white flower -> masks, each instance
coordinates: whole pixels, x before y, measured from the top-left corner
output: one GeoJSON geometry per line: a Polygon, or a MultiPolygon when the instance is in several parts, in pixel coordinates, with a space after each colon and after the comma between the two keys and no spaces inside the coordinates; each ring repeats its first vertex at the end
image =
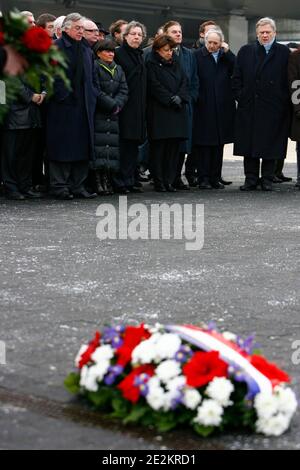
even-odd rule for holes
{"type": "Polygon", "coordinates": [[[256,430],[261,433],[267,436],[279,436],[285,432],[288,429],[290,421],[288,417],[280,413],[278,415],[267,418],[260,418],[256,423],[256,430]]]}
{"type": "Polygon", "coordinates": [[[256,395],[254,401],[254,406],[257,412],[259,419],[263,419],[266,420],[270,418],[276,414],[278,410],[278,401],[275,395],[271,393],[267,392],[268,393],[261,392],[256,395]]]}
{"type": "Polygon", "coordinates": [[[181,389],[186,385],[186,377],[181,375],[172,379],[166,384],[166,388],[170,391],[181,389]]]}
{"type": "Polygon", "coordinates": [[[149,388],[149,392],[146,397],[146,400],[149,405],[155,410],[163,409],[165,405],[165,395],[164,391],[162,387],[156,386],[149,388]]]}
{"type": "Polygon", "coordinates": [[[133,350],[132,355],[132,363],[134,364],[138,363],[143,364],[151,362],[159,363],[162,359],[172,359],[180,347],[181,343],[181,340],[179,336],[175,334],[167,333],[165,334],[155,333],[147,340],[143,341],[133,350]]]}
{"type": "Polygon", "coordinates": [[[157,341],[155,347],[156,345],[156,358],[158,361],[164,359],[170,359],[174,358],[175,355],[179,349],[181,345],[181,340],[179,336],[171,333],[161,334],[157,341]]]}
{"type": "Polygon", "coordinates": [[[75,358],[75,365],[78,369],[79,365],[79,363],[81,359],[82,356],[87,349],[88,347],[88,345],[82,345],[79,350],[75,358]]]}
{"type": "Polygon", "coordinates": [[[202,398],[199,392],[194,388],[187,388],[184,390],[183,403],[186,407],[187,408],[193,410],[197,408],[197,407],[201,402],[202,398]]]}
{"type": "Polygon", "coordinates": [[[99,347],[92,353],[91,358],[95,363],[99,363],[103,361],[108,361],[113,358],[114,354],[114,352],[113,348],[109,345],[104,345],[99,347]]]}
{"type": "Polygon", "coordinates": [[[289,388],[285,388],[281,386],[276,386],[274,390],[274,393],[277,399],[277,401],[278,411],[282,413],[287,415],[290,419],[296,411],[297,407],[298,406],[296,397],[294,392],[289,388]]]}
{"type": "Polygon", "coordinates": [[[81,371],[80,385],[86,389],[90,391],[98,391],[98,383],[102,381],[104,376],[107,372],[111,362],[105,360],[100,363],[98,363],[90,367],[84,365],[81,371]]]}
{"type": "Polygon", "coordinates": [[[173,391],[168,391],[164,393],[164,401],[165,399],[164,406],[164,411],[168,411],[169,410],[173,407],[174,403],[180,404],[181,402],[181,395],[180,390],[171,390],[173,391]]]}
{"type": "Polygon", "coordinates": [[[153,376],[148,380],[147,385],[150,391],[156,388],[161,388],[161,384],[160,381],[157,376],[153,376]]]}
{"type": "Polygon", "coordinates": [[[237,335],[231,332],[227,331],[226,332],[222,332],[224,333],[222,334],[225,340],[226,339],[228,341],[236,342],[237,338],[237,335]]]}
{"type": "Polygon", "coordinates": [[[179,363],[173,360],[167,360],[162,362],[161,362],[159,366],[156,368],[155,372],[158,377],[162,382],[166,384],[168,382],[172,379],[178,376],[181,372],[181,368],[179,363]]]}
{"type": "Polygon", "coordinates": [[[233,384],[227,379],[223,377],[215,377],[208,385],[205,392],[207,396],[208,396],[217,402],[224,407],[230,406],[233,402],[229,400],[231,394],[234,390],[233,384]]]}
{"type": "Polygon", "coordinates": [[[139,363],[140,364],[145,364],[149,363],[153,361],[155,357],[155,346],[158,339],[161,336],[158,332],[157,334],[153,334],[149,339],[143,341],[138,345],[136,346],[132,352],[132,363],[135,364],[139,363]]]}
{"type": "Polygon", "coordinates": [[[202,404],[197,410],[197,415],[194,419],[194,422],[206,426],[218,426],[222,423],[223,408],[215,401],[211,399],[205,399],[202,404]]]}

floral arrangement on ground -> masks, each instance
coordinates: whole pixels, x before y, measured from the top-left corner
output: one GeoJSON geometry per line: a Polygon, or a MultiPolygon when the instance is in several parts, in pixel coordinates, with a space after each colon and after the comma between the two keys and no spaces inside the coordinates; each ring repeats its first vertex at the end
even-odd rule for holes
{"type": "Polygon", "coordinates": [[[160,432],[168,431],[177,427],[190,426],[200,435],[206,437],[215,432],[242,430],[257,432],[269,436],[278,436],[286,431],[297,408],[297,402],[294,392],[286,384],[291,381],[288,374],[266,359],[257,351],[253,334],[244,340],[230,332],[218,332],[214,324],[204,325],[200,327],[189,325],[157,325],[153,327],[142,324],[138,326],[127,326],[105,327],[102,333],[96,332],[94,339],[88,344],[81,347],[74,362],[79,372],[69,374],[65,381],[65,386],[71,393],[78,394],[93,405],[97,409],[109,414],[112,418],[119,418],[125,424],[134,423],[155,428],[160,432]]]}

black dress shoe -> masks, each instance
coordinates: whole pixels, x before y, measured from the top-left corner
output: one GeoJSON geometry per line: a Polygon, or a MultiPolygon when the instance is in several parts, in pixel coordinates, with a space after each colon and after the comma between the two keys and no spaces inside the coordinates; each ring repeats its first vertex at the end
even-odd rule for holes
{"type": "Polygon", "coordinates": [[[203,181],[203,183],[202,181],[199,185],[199,189],[212,189],[212,187],[210,183],[208,182],[203,181]]]}
{"type": "Polygon", "coordinates": [[[22,193],[25,198],[32,199],[39,199],[44,197],[44,194],[40,193],[42,192],[37,192],[32,190],[28,190],[28,191],[22,193]]]}
{"type": "Polygon", "coordinates": [[[278,184],[283,182],[284,181],[280,178],[276,176],[274,176],[272,180],[273,183],[278,184]]]}
{"type": "Polygon", "coordinates": [[[97,193],[89,193],[88,191],[84,190],[83,191],[79,193],[75,193],[73,194],[75,198],[85,199],[89,199],[96,198],[98,196],[97,193]]]}
{"type": "Polygon", "coordinates": [[[221,182],[217,182],[215,183],[211,183],[212,188],[215,189],[225,189],[225,188],[224,184],[220,183],[221,182]]]}
{"type": "Polygon", "coordinates": [[[63,192],[56,194],[54,194],[54,197],[58,200],[73,200],[74,196],[67,191],[63,191],[63,192]]]}
{"type": "Polygon", "coordinates": [[[240,185],[240,190],[243,191],[254,191],[258,188],[257,187],[256,185],[245,184],[241,186],[240,185]]]}
{"type": "Polygon", "coordinates": [[[282,182],[291,182],[292,180],[292,178],[291,177],[287,177],[282,174],[278,177],[280,178],[282,182]]]}
{"type": "Polygon", "coordinates": [[[166,188],[162,185],[161,184],[157,184],[154,186],[154,190],[157,192],[166,192],[166,188]]]}
{"type": "Polygon", "coordinates": [[[190,187],[197,187],[198,184],[197,177],[187,177],[186,175],[186,178],[190,187]]]}
{"type": "Polygon", "coordinates": [[[175,192],[177,191],[176,188],[175,188],[170,184],[166,184],[165,187],[166,191],[169,192],[175,192]]]}
{"type": "Polygon", "coordinates": [[[128,194],[130,193],[129,189],[128,189],[125,187],[116,187],[115,189],[115,193],[120,194],[128,194]]]}
{"type": "Polygon", "coordinates": [[[227,181],[225,180],[221,177],[219,181],[221,184],[225,186],[233,184],[232,183],[232,181],[227,181]]]}
{"type": "Polygon", "coordinates": [[[184,184],[184,183],[181,179],[177,181],[176,181],[174,185],[172,186],[178,190],[190,190],[190,189],[189,185],[184,184]]]}
{"type": "Polygon", "coordinates": [[[264,191],[271,191],[273,190],[271,181],[270,183],[262,182],[261,185],[261,189],[264,191]]]}
{"type": "Polygon", "coordinates": [[[5,195],[6,198],[10,200],[23,201],[25,200],[25,196],[18,192],[7,192],[5,195]]]}
{"type": "Polygon", "coordinates": [[[142,187],[132,186],[131,186],[127,188],[130,193],[142,193],[144,192],[142,187]]]}

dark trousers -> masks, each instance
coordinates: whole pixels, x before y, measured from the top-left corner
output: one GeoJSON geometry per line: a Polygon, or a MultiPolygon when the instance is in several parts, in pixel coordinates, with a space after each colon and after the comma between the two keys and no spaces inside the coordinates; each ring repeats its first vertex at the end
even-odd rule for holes
{"type": "Polygon", "coordinates": [[[193,148],[191,153],[187,155],[187,157],[185,163],[185,175],[188,180],[193,178],[196,176],[197,168],[197,151],[193,148]]]}
{"type": "Polygon", "coordinates": [[[2,135],[2,178],[6,192],[26,192],[32,187],[32,162],[36,151],[37,133],[40,129],[24,129],[20,130],[3,130],[2,135]]]}
{"type": "Polygon", "coordinates": [[[186,161],[185,158],[185,153],[180,152],[178,162],[177,168],[176,181],[179,181],[181,178],[183,166],[185,160],[185,175],[187,179],[187,180],[192,179],[196,176],[197,166],[197,153],[194,148],[191,153],[186,155],[186,161]]]}
{"type": "Polygon", "coordinates": [[[176,173],[176,177],[174,183],[174,184],[178,183],[181,179],[181,176],[184,163],[185,157],[185,153],[180,152],[179,155],[178,160],[176,173]]]}
{"type": "Polygon", "coordinates": [[[179,156],[181,140],[175,138],[173,139],[166,139],[154,140],[150,142],[151,168],[153,172],[154,181],[155,185],[171,185],[174,183],[176,175],[179,156]]]}
{"type": "Polygon", "coordinates": [[[46,173],[48,176],[47,166],[45,161],[46,147],[46,132],[45,128],[43,128],[38,130],[37,137],[37,141],[36,150],[35,154],[33,158],[33,170],[32,168],[33,173],[32,177],[33,185],[45,185],[47,182],[47,178],[46,173]]]}
{"type": "Polygon", "coordinates": [[[297,182],[300,183],[300,142],[297,142],[297,148],[296,146],[297,152],[297,182]]]}
{"type": "MultiPolygon", "coordinates": [[[[244,170],[246,181],[245,179],[245,184],[254,185],[258,185],[260,178],[260,159],[256,158],[252,158],[244,157],[244,170]]],[[[261,178],[262,182],[266,181],[265,182],[269,183],[273,181],[275,166],[275,160],[262,159],[261,170],[261,178]]]]}
{"type": "Polygon", "coordinates": [[[120,154],[120,169],[119,176],[115,177],[115,182],[116,186],[122,186],[129,187],[134,186],[135,180],[135,171],[137,167],[138,162],[139,150],[139,141],[123,139],[120,139],[120,148],[119,146],[120,154]]]}
{"type": "Polygon", "coordinates": [[[198,146],[194,149],[198,152],[197,167],[198,181],[200,185],[203,182],[214,184],[219,182],[221,176],[223,157],[223,153],[224,145],[219,145],[217,146],[198,146]]]}
{"type": "Polygon", "coordinates": [[[88,159],[83,161],[69,162],[64,162],[50,161],[49,164],[50,190],[51,194],[58,195],[68,191],[74,194],[78,194],[85,190],[85,183],[87,179],[89,167],[89,163],[88,159]]]}
{"type": "Polygon", "coordinates": [[[278,177],[282,176],[283,172],[284,163],[285,161],[284,159],[280,159],[275,161],[275,166],[274,175],[278,177]]]}

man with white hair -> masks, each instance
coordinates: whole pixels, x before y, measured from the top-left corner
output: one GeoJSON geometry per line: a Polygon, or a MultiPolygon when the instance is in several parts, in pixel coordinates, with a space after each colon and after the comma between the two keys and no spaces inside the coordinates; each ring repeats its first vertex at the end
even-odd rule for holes
{"type": "Polygon", "coordinates": [[[276,42],[276,23],[270,18],[261,18],[256,25],[257,40],[255,44],[243,46],[238,53],[236,65],[233,77],[233,89],[238,105],[236,121],[234,154],[244,156],[245,184],[239,188],[243,191],[255,190],[260,182],[263,191],[271,191],[276,161],[284,159],[286,155],[290,121],[289,117],[290,113],[289,91],[287,70],[288,66],[289,51],[287,47],[276,42]],[[260,159],[262,159],[260,180],[260,159]]]}
{"type": "Polygon", "coordinates": [[[26,18],[30,26],[30,27],[35,26],[35,19],[33,13],[29,11],[21,11],[20,14],[26,18]]]}
{"type": "Polygon", "coordinates": [[[88,199],[97,196],[97,194],[88,192],[84,186],[88,175],[89,161],[94,147],[93,143],[94,137],[94,115],[97,98],[99,94],[95,80],[93,56],[92,52],[86,43],[82,41],[84,29],[84,18],[78,13],[72,13],[66,16],[62,26],[62,37],[55,42],[56,46],[65,53],[68,65],[67,73],[72,89],[67,88],[61,80],[56,79],[53,96],[49,99],[47,115],[47,156],[49,161],[50,193],[58,199],[69,200],[75,197],[88,199]]]}
{"type": "Polygon", "coordinates": [[[223,154],[224,145],[234,142],[234,126],[236,107],[232,89],[231,79],[235,63],[235,56],[227,47],[223,47],[224,41],[224,35],[220,29],[209,29],[205,36],[205,46],[197,50],[194,54],[196,61],[199,80],[199,98],[195,106],[194,113],[193,139],[194,151],[197,156],[197,172],[200,189],[224,189],[224,185],[220,182],[222,170],[223,154]]]}
{"type": "Polygon", "coordinates": [[[99,35],[99,29],[97,25],[93,21],[89,19],[85,19],[84,22],[84,31],[83,36],[91,47],[93,47],[100,38],[99,35]]]}
{"type": "Polygon", "coordinates": [[[64,20],[66,16],[62,15],[55,19],[53,26],[54,35],[55,39],[57,39],[61,38],[62,34],[62,25],[64,20]]]}

